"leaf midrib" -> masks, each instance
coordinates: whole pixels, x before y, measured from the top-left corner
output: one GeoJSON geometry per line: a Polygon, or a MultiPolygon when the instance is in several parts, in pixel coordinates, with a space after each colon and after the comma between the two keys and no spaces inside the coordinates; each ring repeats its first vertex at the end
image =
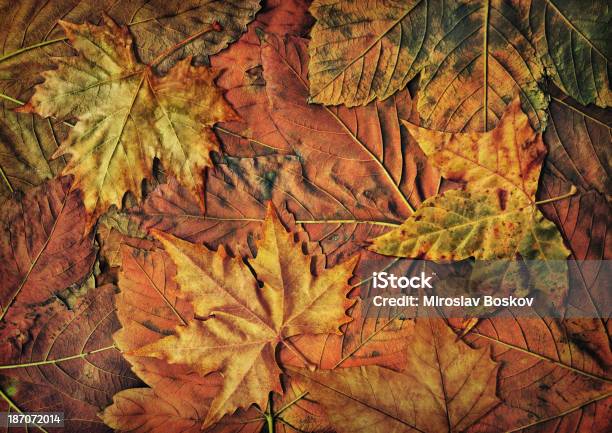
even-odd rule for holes
{"type": "MultiPolygon", "coordinates": [[[[0,315],[0,322],[4,317],[25,285],[30,275],[38,263],[40,258],[46,249],[53,236],[59,220],[62,217],[63,211],[70,195],[70,192],[64,195],[60,210],[59,210],[47,237],[35,258],[32,262],[28,270],[22,279],[17,289],[11,297],[0,315]]],[[[22,212],[24,226],[26,223],[25,212],[22,212]]]]}

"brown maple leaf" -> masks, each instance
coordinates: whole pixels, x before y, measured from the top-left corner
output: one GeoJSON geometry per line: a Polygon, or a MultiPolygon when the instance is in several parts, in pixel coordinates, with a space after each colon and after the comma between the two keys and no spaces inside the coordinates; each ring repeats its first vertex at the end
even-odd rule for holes
{"type": "Polygon", "coordinates": [[[345,297],[350,289],[348,281],[356,264],[356,258],[330,269],[325,269],[315,275],[310,270],[313,257],[302,253],[293,233],[287,233],[271,207],[263,225],[263,235],[258,244],[257,256],[249,262],[253,271],[240,259],[230,258],[222,247],[216,252],[157,231],[153,232],[177,267],[176,281],[180,287],[180,294],[193,305],[195,320],[187,320],[185,325],[177,327],[174,334],[132,351],[129,355],[159,358],[171,364],[184,364],[203,376],[213,372],[222,372],[224,380],[219,393],[212,402],[203,425],[208,426],[238,408],[245,408],[255,403],[264,408],[269,391],[282,392],[279,379],[281,371],[275,358],[275,348],[280,343],[288,344],[285,339],[300,334],[340,333],[339,327],[351,320],[345,313],[353,302],[345,297]],[[260,289],[258,279],[264,285],[260,289]]]}

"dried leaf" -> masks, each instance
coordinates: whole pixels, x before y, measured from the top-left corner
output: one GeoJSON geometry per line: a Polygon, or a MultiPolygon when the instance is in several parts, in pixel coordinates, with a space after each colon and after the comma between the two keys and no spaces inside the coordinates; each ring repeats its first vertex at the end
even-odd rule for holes
{"type": "Polygon", "coordinates": [[[282,365],[307,368],[313,365],[320,369],[334,369],[340,367],[344,368],[367,365],[376,365],[399,370],[405,365],[405,357],[407,352],[409,337],[413,334],[414,321],[403,320],[396,316],[388,318],[375,316],[370,311],[376,309],[370,305],[366,305],[358,298],[351,312],[352,321],[344,326],[342,335],[333,334],[321,335],[299,335],[290,339],[292,351],[283,346],[279,355],[282,365]],[[296,351],[300,353],[298,357],[296,351]]]}
{"type": "Polygon", "coordinates": [[[292,370],[292,374],[304,380],[309,391],[325,409],[335,430],[340,433],[359,432],[396,432],[415,431],[424,432],[463,431],[473,424],[500,402],[495,394],[497,373],[499,365],[491,360],[489,350],[485,348],[476,350],[457,340],[455,335],[441,319],[418,319],[414,335],[411,339],[405,368],[401,373],[374,366],[327,371],[292,370]]]}
{"type": "Polygon", "coordinates": [[[325,0],[314,2],[311,11],[317,20],[312,32],[311,59],[311,97],[313,101],[328,104],[364,105],[376,98],[385,99],[401,89],[420,71],[419,113],[425,125],[434,129],[450,131],[479,131],[492,129],[511,100],[520,93],[524,108],[532,124],[539,129],[545,125],[546,97],[538,86],[543,80],[543,67],[537,59],[536,51],[524,32],[521,11],[508,2],[501,0],[492,2],[474,1],[455,2],[450,6],[444,2],[400,1],[362,3],[357,0],[332,1],[325,0]]]}
{"type": "Polygon", "coordinates": [[[122,389],[135,385],[139,382],[128,370],[127,364],[111,342],[110,336],[118,327],[112,300],[115,288],[107,285],[88,292],[82,301],[72,310],[67,310],[61,302],[56,300],[30,310],[28,314],[32,317],[32,323],[29,329],[21,331],[16,330],[3,339],[0,361],[0,372],[30,383],[52,388],[57,393],[71,399],[99,408],[108,404],[114,394],[122,389]]]}
{"type": "Polygon", "coordinates": [[[610,27],[612,12],[604,2],[579,3],[565,0],[531,0],[527,13],[529,25],[535,45],[548,74],[552,77],[553,82],[565,92],[580,103],[586,105],[593,102],[602,107],[612,106],[612,93],[610,89],[609,72],[612,48],[609,42],[612,38],[610,27]]]}
{"type": "Polygon", "coordinates": [[[418,203],[418,194],[414,186],[416,168],[413,156],[405,154],[398,117],[410,118],[411,101],[407,92],[403,92],[382,103],[376,103],[363,108],[347,109],[343,107],[333,108],[306,103],[308,91],[308,61],[306,41],[298,38],[287,38],[283,40],[270,35],[262,48],[262,58],[267,92],[271,106],[271,116],[277,127],[303,162],[305,177],[314,185],[339,202],[337,215],[329,215],[326,219],[342,218],[394,220],[411,213],[411,203],[418,203]]]}
{"type": "Polygon", "coordinates": [[[604,110],[581,106],[571,99],[553,91],[549,108],[550,125],[544,133],[543,138],[549,150],[546,166],[551,173],[584,191],[593,189],[607,196],[612,196],[612,181],[610,181],[610,168],[612,164],[612,115],[604,110]]]}
{"type": "MultiPolygon", "coordinates": [[[[605,197],[593,190],[586,192],[580,189],[578,194],[566,200],[552,202],[545,205],[541,211],[559,226],[561,233],[571,250],[569,290],[567,299],[568,311],[564,323],[568,337],[604,368],[612,368],[612,349],[610,344],[611,322],[605,319],[612,313],[609,297],[608,282],[612,276],[606,264],[612,253],[612,240],[606,233],[612,222],[611,205],[605,197]]],[[[568,188],[568,183],[544,171],[540,196],[544,199],[557,196],[568,188]]],[[[580,167],[580,160],[576,160],[577,167],[580,167]]]]}
{"type": "Polygon", "coordinates": [[[103,418],[107,424],[119,430],[125,430],[139,426],[145,430],[161,420],[168,426],[185,429],[199,427],[220,384],[219,377],[202,378],[185,365],[169,364],[159,359],[129,355],[128,353],[175,333],[175,328],[193,317],[193,309],[189,303],[178,298],[178,290],[174,277],[177,269],[163,250],[140,250],[125,244],[121,249],[122,255],[122,266],[119,275],[120,293],[116,295],[117,314],[122,328],[114,334],[114,340],[132,366],[132,371],[152,388],[133,388],[114,395],[114,403],[105,410],[103,418]]]}
{"type": "Polygon", "coordinates": [[[0,7],[0,89],[2,112],[0,119],[0,202],[17,191],[24,192],[28,189],[37,186],[60,173],[65,163],[64,157],[51,161],[51,157],[70,129],[66,124],[49,119],[44,119],[25,113],[15,113],[11,110],[21,105],[31,96],[32,88],[41,81],[40,73],[53,66],[52,56],[67,56],[73,51],[68,44],[62,43],[62,36],[57,25],[57,19],[70,19],[78,22],[88,19],[97,18],[105,8],[109,8],[114,1],[103,0],[87,7],[77,7],[71,0],[50,0],[45,8],[39,1],[26,0],[18,2],[4,2],[0,7]]]}
{"type": "Polygon", "coordinates": [[[173,364],[186,364],[203,376],[216,371],[223,373],[223,386],[213,401],[203,424],[208,426],[238,408],[246,408],[254,402],[263,408],[269,391],[282,392],[279,380],[280,371],[273,352],[277,344],[287,338],[302,333],[328,333],[339,332],[339,327],[351,319],[344,313],[352,303],[346,296],[350,288],[347,283],[356,264],[355,259],[315,275],[303,271],[310,268],[311,257],[304,255],[294,241],[292,233],[287,233],[272,211],[263,226],[263,237],[259,243],[257,257],[250,262],[257,276],[264,284],[261,290],[249,268],[239,259],[230,259],[221,247],[217,253],[159,232],[154,233],[177,266],[177,279],[182,295],[193,303],[196,319],[177,329],[175,334],[132,352],[135,356],[146,356],[158,358],[173,364]]]}
{"type": "Polygon", "coordinates": [[[436,15],[437,3],[433,2],[433,12],[428,11],[429,6],[420,0],[379,2],[354,0],[342,1],[318,0],[312,3],[310,11],[317,21],[311,32],[312,41],[309,47],[311,60],[309,64],[310,96],[313,102],[331,105],[344,104],[348,106],[365,105],[375,99],[383,100],[404,88],[409,80],[413,78],[425,59],[431,36],[426,34],[427,20],[432,19],[431,32],[435,35],[439,25],[436,15]]]}
{"type": "MultiPolygon", "coordinates": [[[[445,178],[465,182],[465,191],[449,191],[426,201],[417,212],[399,227],[375,239],[369,249],[382,254],[439,261],[444,260],[461,260],[471,257],[480,260],[515,259],[518,254],[522,259],[530,261],[529,272],[532,276],[531,287],[549,294],[552,302],[558,308],[563,302],[567,289],[567,268],[564,261],[570,253],[554,224],[545,218],[535,206],[535,196],[543,160],[546,153],[541,134],[535,132],[520,108],[520,103],[516,99],[493,131],[481,133],[447,133],[427,130],[406,124],[425,153],[430,156],[445,178]]],[[[511,274],[515,264],[509,261],[505,270],[501,270],[502,275],[511,274]]],[[[493,264],[497,273],[499,264],[493,264]]]]}
{"type": "MultiPolygon", "coordinates": [[[[499,197],[492,190],[486,190],[479,194],[462,191],[452,190],[426,201],[417,212],[399,227],[373,240],[370,250],[381,254],[438,261],[447,260],[460,260],[471,257],[482,260],[505,258],[512,258],[517,251],[525,254],[526,258],[534,259],[533,241],[537,238],[545,239],[548,249],[545,258],[565,259],[568,253],[554,225],[545,219],[539,212],[514,206],[506,208],[501,206],[499,197]]],[[[513,202],[515,196],[510,196],[509,203],[513,202]]]]}
{"type": "Polygon", "coordinates": [[[144,63],[151,63],[160,52],[170,50],[178,44],[189,38],[190,43],[183,46],[160,64],[161,70],[168,70],[179,59],[194,56],[200,63],[207,56],[217,53],[225,48],[245,31],[249,22],[253,19],[260,8],[260,0],[152,0],[138,5],[127,2],[120,4],[119,10],[110,10],[113,14],[123,16],[133,35],[139,57],[144,63]],[[221,30],[214,32],[207,31],[213,23],[217,23],[221,30]]]}
{"type": "Polygon", "coordinates": [[[58,145],[56,141],[54,126],[49,119],[42,120],[27,114],[19,114],[8,110],[3,104],[3,112],[0,118],[0,203],[18,191],[23,192],[30,188],[40,185],[45,181],[54,177],[63,169],[64,162],[61,158],[51,161],[51,157],[56,150],[58,145]]]}
{"type": "Polygon", "coordinates": [[[530,318],[505,316],[483,320],[468,336],[469,340],[475,344],[493,348],[493,358],[502,364],[499,374],[498,385],[498,394],[503,402],[470,431],[479,432],[492,431],[510,431],[540,424],[578,409],[596,400],[607,398],[612,390],[608,371],[604,370],[578,347],[567,340],[563,324],[551,318],[530,318]]]}
{"type": "MultiPolygon", "coordinates": [[[[219,389],[220,381],[217,380],[206,389],[197,402],[185,401],[179,397],[181,390],[178,386],[162,390],[159,394],[149,388],[139,388],[124,390],[114,396],[114,404],[106,409],[102,416],[105,423],[119,432],[152,433],[176,432],[187,433],[203,432],[208,433],[260,433],[267,422],[261,411],[253,407],[246,411],[239,410],[234,415],[225,417],[209,428],[202,430],[206,406],[219,389]]],[[[308,431],[324,431],[329,425],[326,417],[319,405],[306,399],[301,387],[292,384],[284,384],[286,391],[284,397],[274,394],[272,410],[279,412],[274,421],[276,432],[287,433],[296,431],[287,424],[308,427],[308,431]],[[282,413],[282,421],[279,419],[282,413]]],[[[178,384],[182,387],[194,386],[189,380],[184,380],[178,384]]]]}
{"type": "MultiPolygon", "coordinates": [[[[12,98],[27,99],[31,94],[33,86],[40,82],[40,73],[53,65],[52,57],[70,55],[73,51],[68,44],[63,43],[64,36],[57,21],[62,19],[77,22],[99,20],[104,11],[111,10],[116,0],[104,0],[89,4],[76,4],[71,0],[50,0],[45,3],[35,0],[23,0],[18,2],[3,2],[0,6],[0,77],[1,75],[0,88],[3,93],[12,98]]],[[[11,106],[16,106],[8,100],[3,100],[11,106]]]]}
{"type": "MultiPolygon", "coordinates": [[[[0,399],[0,411],[16,413],[15,406],[22,412],[62,412],[64,421],[63,431],[97,433],[109,433],[109,428],[100,422],[98,415],[99,407],[77,400],[66,394],[60,393],[54,388],[38,384],[34,384],[0,376],[0,389],[12,403],[10,406],[6,400],[0,399]]],[[[11,427],[11,433],[28,433],[41,430],[33,427],[11,427]]]]}
{"type": "Polygon", "coordinates": [[[212,66],[222,70],[217,82],[220,87],[226,90],[225,97],[241,118],[232,122],[223,122],[214,128],[222,142],[225,153],[235,156],[259,156],[274,153],[286,153],[290,151],[289,145],[275,126],[269,114],[260,50],[261,43],[258,34],[263,31],[279,35],[292,34],[303,34],[313,18],[307,13],[308,0],[274,0],[265,2],[262,10],[248,26],[248,31],[235,43],[210,59],[212,66]]]}
{"type": "Polygon", "coordinates": [[[250,159],[227,157],[207,173],[206,213],[202,212],[197,203],[184,188],[171,178],[167,185],[160,185],[145,201],[142,207],[130,211],[131,217],[140,224],[143,230],[157,229],[194,243],[202,243],[215,250],[221,245],[234,255],[253,256],[255,251],[254,241],[261,236],[260,227],[266,213],[266,202],[271,201],[278,204],[279,208],[287,206],[291,210],[297,210],[307,218],[312,218],[315,207],[331,211],[337,207],[336,203],[311,186],[301,174],[301,166],[297,157],[270,156],[250,159]]]}
{"type": "Polygon", "coordinates": [[[67,176],[46,183],[11,201],[0,209],[0,219],[2,234],[0,238],[0,297],[2,308],[1,318],[9,319],[12,315],[20,317],[14,310],[41,303],[70,286],[84,280],[90,272],[95,259],[95,251],[92,235],[82,236],[86,232],[85,221],[85,211],[79,191],[71,190],[71,181],[67,176]]]}
{"type": "Polygon", "coordinates": [[[514,195],[513,191],[517,191],[517,204],[526,205],[534,202],[542,163],[546,154],[546,148],[542,140],[542,134],[538,134],[531,126],[527,117],[521,110],[520,100],[516,99],[507,109],[495,128],[489,132],[451,133],[424,129],[407,122],[403,123],[424,152],[440,170],[443,178],[464,183],[467,191],[481,191],[485,189],[494,189],[499,196],[502,209],[506,207],[505,200],[514,195]]]}
{"type": "Polygon", "coordinates": [[[611,411],[612,397],[606,399],[594,402],[544,422],[538,422],[533,425],[520,430],[521,433],[576,433],[605,432],[612,429],[612,423],[607,415],[611,411]]]}
{"type": "Polygon", "coordinates": [[[487,131],[494,127],[516,95],[520,95],[523,109],[536,130],[542,130],[546,125],[546,108],[549,100],[540,87],[544,79],[544,68],[537,58],[536,51],[523,28],[524,16],[519,8],[506,0],[486,1],[477,0],[456,3],[446,14],[445,31],[439,38],[428,64],[421,73],[420,86],[422,93],[418,108],[424,125],[433,129],[449,131],[487,131]]]}
{"type": "Polygon", "coordinates": [[[141,231],[136,222],[130,219],[129,215],[119,213],[115,208],[106,213],[99,219],[96,231],[96,237],[100,250],[101,266],[104,272],[111,275],[115,284],[116,282],[116,272],[122,263],[121,252],[122,245],[127,245],[137,248],[148,249],[153,248],[154,244],[152,240],[146,239],[146,232],[141,231]]]}
{"type": "Polygon", "coordinates": [[[151,177],[153,158],[158,157],[168,162],[167,169],[183,183],[196,196],[203,193],[202,170],[211,164],[209,152],[219,148],[210,128],[215,122],[234,117],[233,113],[213,83],[215,72],[207,68],[190,66],[190,59],[179,62],[163,78],[153,74],[150,67],[138,63],[132,51],[132,40],[128,30],[107,19],[102,26],[61,22],[71,43],[79,52],[80,56],[55,59],[59,69],[44,72],[45,82],[37,87],[31,101],[20,110],[58,118],[78,117],[78,121],[55,155],[71,154],[71,158],[63,173],[76,175],[74,187],[83,190],[85,207],[91,215],[89,227],[100,214],[113,204],[120,207],[125,191],[132,191],[139,199],[141,179],[151,177]]]}

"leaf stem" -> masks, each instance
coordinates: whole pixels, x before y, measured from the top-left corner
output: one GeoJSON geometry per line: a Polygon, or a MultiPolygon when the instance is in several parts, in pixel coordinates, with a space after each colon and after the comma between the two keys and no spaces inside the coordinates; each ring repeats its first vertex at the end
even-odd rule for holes
{"type": "Polygon", "coordinates": [[[31,50],[60,42],[67,40],[67,36],[62,38],[59,38],[51,40],[44,41],[28,46],[21,48],[6,54],[0,56],[0,62],[1,62],[10,58],[31,50]]]}
{"type": "Polygon", "coordinates": [[[15,193],[14,192],[14,189],[11,184],[9,180],[2,167],[0,165],[0,175],[8,187],[11,194],[15,193]]]}
{"type": "Polygon", "coordinates": [[[25,105],[25,102],[22,101],[9,96],[3,93],[0,93],[0,98],[5,99],[21,106],[25,105]]]}
{"type": "Polygon", "coordinates": [[[490,7],[489,0],[486,0],[484,6],[483,40],[483,82],[483,116],[484,126],[483,130],[486,132],[488,128],[488,45],[489,21],[490,7]]]}
{"type": "Polygon", "coordinates": [[[369,224],[390,227],[397,227],[401,226],[401,223],[397,223],[381,221],[364,220],[336,219],[338,220],[296,220],[296,223],[301,224],[369,224]]]}
{"type": "Polygon", "coordinates": [[[0,370],[20,368],[26,368],[35,366],[48,365],[75,359],[84,358],[87,356],[97,353],[112,349],[116,349],[115,345],[105,347],[101,348],[87,352],[60,358],[51,360],[39,361],[32,362],[28,363],[5,365],[0,365],[0,370]]]}
{"type": "Polygon", "coordinates": [[[273,409],[273,392],[270,392],[268,398],[268,410],[265,414],[265,416],[267,424],[268,433],[274,433],[275,427],[275,417],[273,409]]]}
{"type": "Polygon", "coordinates": [[[540,205],[557,201],[563,200],[572,196],[576,194],[577,190],[577,188],[573,185],[572,185],[569,192],[559,196],[550,198],[548,199],[535,202],[536,205],[540,205]]]}
{"type": "Polygon", "coordinates": [[[250,142],[255,143],[264,147],[278,151],[284,152],[284,149],[266,144],[261,141],[238,134],[220,126],[214,124],[213,129],[215,130],[231,136],[235,138],[246,140],[250,142]]]}

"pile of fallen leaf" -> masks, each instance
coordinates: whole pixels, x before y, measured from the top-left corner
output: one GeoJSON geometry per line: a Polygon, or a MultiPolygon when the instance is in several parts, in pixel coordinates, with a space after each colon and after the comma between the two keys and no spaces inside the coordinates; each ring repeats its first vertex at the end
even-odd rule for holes
{"type": "Polygon", "coordinates": [[[214,433],[281,432],[612,432],[612,389],[609,305],[600,305],[609,276],[593,262],[610,259],[612,122],[609,74],[612,51],[612,11],[606,2],[532,1],[314,0],[162,0],[142,1],[0,0],[0,308],[0,411],[63,411],[66,432],[214,433]],[[531,288],[563,310],[568,318],[524,317],[506,309],[490,311],[477,321],[376,312],[364,299],[377,291],[371,284],[371,272],[418,273],[428,263],[405,260],[470,261],[474,278],[524,295],[513,276],[528,263],[537,263],[531,288]]]}

